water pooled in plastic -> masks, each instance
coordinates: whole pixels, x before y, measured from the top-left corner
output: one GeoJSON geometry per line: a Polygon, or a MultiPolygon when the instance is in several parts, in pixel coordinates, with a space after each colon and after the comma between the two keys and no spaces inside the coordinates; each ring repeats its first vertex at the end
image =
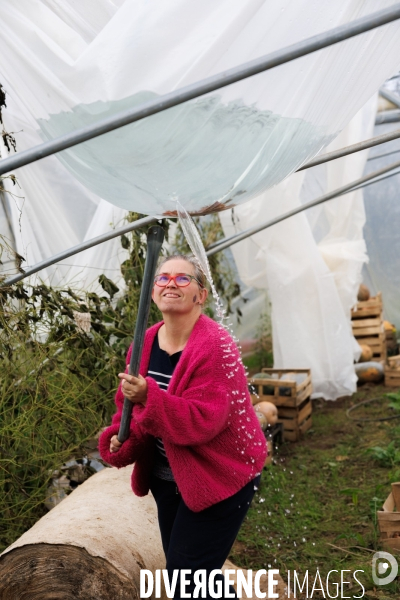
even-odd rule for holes
{"type": "MultiPolygon", "coordinates": [[[[278,183],[319,152],[335,135],[327,135],[326,130],[299,118],[284,117],[267,110],[259,110],[255,105],[247,106],[240,100],[224,103],[218,95],[214,94],[185,103],[118,129],[63,151],[56,156],[83,185],[114,205],[145,214],[159,215],[174,212],[176,199],[183,203],[188,211],[203,214],[231,207],[244,202],[278,183]]],[[[37,119],[42,140],[50,140],[155,99],[159,96],[151,91],[143,91],[119,100],[78,104],[74,108],[51,115],[46,119],[37,119]]]]}

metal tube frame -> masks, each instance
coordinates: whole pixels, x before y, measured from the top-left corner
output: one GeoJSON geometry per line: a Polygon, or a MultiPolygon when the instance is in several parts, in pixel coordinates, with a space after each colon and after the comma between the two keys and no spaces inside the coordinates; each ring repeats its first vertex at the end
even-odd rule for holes
{"type": "Polygon", "coordinates": [[[167,109],[273,68],[376,28],[389,23],[400,18],[400,2],[393,6],[311,37],[257,59],[248,62],[162,96],[157,99],[142,104],[136,108],[127,110],[88,126],[59,137],[0,161],[0,175],[99,136],[167,109]]]}
{"type": "Polygon", "coordinates": [[[352,145],[318,156],[301,167],[296,171],[301,171],[351,154],[354,153],[400,138],[400,129],[392,132],[386,133],[352,145]]]}
{"type": "Polygon", "coordinates": [[[379,125],[388,123],[392,123],[399,122],[400,120],[400,109],[395,109],[393,110],[383,111],[377,114],[375,122],[375,125],[379,125]]]}
{"type": "MultiPolygon", "coordinates": [[[[60,137],[0,161],[0,175],[118,128],[192,99],[204,94],[226,86],[336,43],[389,23],[400,18],[400,3],[392,7],[313,37],[240,66],[163,96],[157,100],[145,103],[134,109],[126,111],[90,126],[60,137]]],[[[2,282],[1,287],[13,284],[55,263],[75,254],[142,226],[153,223],[161,217],[148,217],[137,222],[94,238],[38,263],[25,271],[2,282]]],[[[400,137],[400,131],[371,139],[325,155],[311,161],[298,170],[305,169],[400,137]]]]}
{"type": "Polygon", "coordinates": [[[123,227],[116,229],[86,241],[73,247],[72,247],[38,263],[23,272],[9,278],[0,283],[0,287],[5,287],[13,284],[35,273],[64,259],[97,245],[129,232],[154,223],[163,219],[163,217],[154,216],[156,217],[148,216],[123,227]]]}
{"type": "Polygon", "coordinates": [[[400,168],[400,161],[380,169],[357,180],[320,197],[283,214],[269,221],[248,229],[238,234],[233,235],[223,240],[209,246],[206,252],[206,256],[211,256],[252,235],[283,221],[290,217],[300,213],[307,209],[318,205],[359,188],[363,184],[370,181],[395,169],[400,168]]]}
{"type": "Polygon", "coordinates": [[[395,94],[384,88],[380,88],[379,93],[381,96],[396,106],[400,109],[400,97],[396,94],[395,94]]]}
{"type": "MultiPolygon", "coordinates": [[[[123,227],[111,231],[86,241],[58,254],[35,265],[25,271],[9,278],[0,283],[0,287],[9,286],[37,272],[62,260],[94,246],[146,225],[162,220],[164,216],[158,216],[154,217],[147,217],[123,227]]],[[[396,139],[400,137],[400,129],[396,131],[373,138],[324,155],[308,163],[302,169],[309,168],[347,155],[351,153],[359,151],[396,139]]],[[[360,186],[357,180],[353,182],[353,187],[364,187],[363,183],[360,186]]],[[[222,242],[209,245],[208,250],[210,250],[222,242]]],[[[374,176],[372,177],[378,177],[380,172],[376,171],[374,176]]],[[[353,191],[352,187],[349,191],[353,191]]]]}

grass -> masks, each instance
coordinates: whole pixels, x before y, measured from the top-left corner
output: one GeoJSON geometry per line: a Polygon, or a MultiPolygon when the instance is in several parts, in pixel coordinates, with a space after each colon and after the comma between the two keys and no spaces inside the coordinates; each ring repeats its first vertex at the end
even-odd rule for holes
{"type": "MultiPolygon", "coordinates": [[[[323,584],[325,597],[329,597],[325,583],[328,572],[335,569],[339,572],[330,575],[332,582],[340,580],[340,571],[345,570],[344,581],[352,581],[352,587],[344,584],[342,596],[332,584],[329,590],[331,597],[361,597],[371,599],[399,598],[400,588],[398,581],[383,587],[375,586],[372,579],[371,566],[373,553],[380,548],[376,517],[376,513],[389,493],[391,481],[400,481],[400,467],[395,459],[389,460],[371,448],[386,449],[390,444],[389,458],[394,456],[393,448],[400,448],[400,419],[388,421],[355,422],[346,417],[346,410],[356,403],[369,398],[382,397],[381,401],[365,406],[357,412],[352,412],[351,416],[375,419],[395,412],[389,407],[390,401],[382,395],[392,390],[380,386],[365,386],[354,396],[333,402],[313,401],[313,425],[302,440],[296,443],[284,443],[275,454],[274,464],[264,469],[260,488],[256,493],[252,506],[231,552],[230,560],[243,567],[256,569],[278,568],[283,579],[287,580],[287,573],[296,570],[302,582],[307,569],[310,577],[309,598],[324,598],[319,580],[311,597],[312,586],[318,569],[323,584]],[[365,593],[351,574],[357,570],[362,570],[356,576],[363,585],[365,593]]],[[[297,598],[307,598],[305,594],[298,594],[297,598]]]]}

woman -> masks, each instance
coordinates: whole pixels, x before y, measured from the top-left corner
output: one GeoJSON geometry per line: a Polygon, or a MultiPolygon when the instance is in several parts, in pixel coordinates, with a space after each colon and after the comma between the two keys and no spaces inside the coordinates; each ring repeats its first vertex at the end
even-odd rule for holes
{"type": "MultiPolygon", "coordinates": [[[[228,555],[254,494],[266,456],[266,443],[250,401],[245,373],[237,346],[224,328],[202,313],[207,294],[205,279],[197,259],[180,255],[163,258],[156,276],[152,296],[164,319],[146,332],[139,377],[120,372],[121,383],[116,395],[117,412],[112,419],[112,425],[101,434],[99,449],[104,460],[119,468],[135,462],[132,478],[132,490],[141,497],[151,490],[157,504],[161,535],[170,579],[174,569],[207,570],[220,569],[228,555]],[[134,403],[129,439],[121,445],[117,438],[121,416],[124,396],[134,403]]],[[[126,360],[129,365],[131,349],[126,360]]],[[[179,598],[179,585],[175,596],[179,598]]]]}

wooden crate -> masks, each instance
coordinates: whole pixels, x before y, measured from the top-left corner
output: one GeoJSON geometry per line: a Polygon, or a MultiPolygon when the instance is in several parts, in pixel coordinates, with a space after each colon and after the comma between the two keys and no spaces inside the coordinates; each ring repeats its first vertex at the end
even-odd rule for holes
{"type": "Polygon", "coordinates": [[[361,301],[356,304],[356,308],[351,311],[351,317],[357,318],[362,318],[375,317],[381,315],[383,308],[382,295],[380,291],[375,297],[373,297],[366,301],[361,301]]]}
{"type": "Polygon", "coordinates": [[[388,363],[389,368],[394,370],[399,369],[400,371],[400,355],[396,355],[394,356],[388,357],[387,361],[388,363]]]}
{"type": "Polygon", "coordinates": [[[296,441],[312,426],[312,405],[310,397],[312,392],[311,370],[307,369],[268,369],[266,368],[261,371],[272,378],[259,379],[249,378],[249,388],[253,404],[263,401],[267,401],[276,405],[278,409],[278,423],[283,423],[283,439],[286,441],[296,441]],[[304,374],[306,378],[300,383],[294,382],[294,376],[299,374],[304,374]],[[282,380],[281,377],[293,375],[293,380],[282,380]],[[271,377],[275,375],[276,379],[271,377]]]}
{"type": "Polygon", "coordinates": [[[298,441],[303,434],[312,427],[312,403],[310,398],[308,397],[299,405],[291,407],[282,406],[278,407],[278,422],[282,423],[284,428],[283,431],[283,439],[286,441],[298,441]]]}
{"type": "Polygon", "coordinates": [[[266,441],[268,450],[268,454],[265,461],[264,466],[267,466],[273,463],[273,442],[270,440],[268,440],[266,441]]]}
{"type": "Polygon", "coordinates": [[[377,511],[377,515],[380,534],[380,541],[384,549],[390,552],[396,551],[400,553],[400,483],[392,483],[392,491],[386,500],[381,511],[377,511]]]}
{"type": "Polygon", "coordinates": [[[396,332],[394,331],[386,330],[385,333],[386,343],[386,347],[387,353],[392,353],[392,354],[399,351],[398,345],[397,343],[396,332]]]}
{"type": "Polygon", "coordinates": [[[291,407],[296,407],[312,394],[311,370],[307,369],[271,369],[263,368],[262,372],[272,376],[269,378],[261,379],[249,378],[249,389],[253,404],[263,401],[270,401],[278,407],[278,414],[280,406],[291,407]],[[300,384],[293,380],[281,380],[282,375],[290,376],[292,374],[305,374],[305,379],[300,384]],[[277,378],[272,378],[273,374],[277,378]]]}
{"type": "Polygon", "coordinates": [[[264,435],[266,439],[268,450],[268,455],[265,462],[265,466],[273,463],[274,448],[281,444],[283,440],[283,424],[278,422],[274,425],[268,425],[264,431],[264,435]]]}
{"type": "Polygon", "coordinates": [[[351,315],[352,331],[359,344],[367,345],[371,348],[373,355],[372,360],[379,361],[385,361],[387,352],[386,336],[383,324],[383,306],[381,293],[378,293],[376,297],[370,298],[368,301],[358,302],[356,308],[351,311],[351,315]]]}
{"type": "Polygon", "coordinates": [[[384,373],[385,375],[385,380],[384,382],[386,387],[393,387],[400,388],[400,369],[393,369],[389,367],[385,367],[384,373]]]}

